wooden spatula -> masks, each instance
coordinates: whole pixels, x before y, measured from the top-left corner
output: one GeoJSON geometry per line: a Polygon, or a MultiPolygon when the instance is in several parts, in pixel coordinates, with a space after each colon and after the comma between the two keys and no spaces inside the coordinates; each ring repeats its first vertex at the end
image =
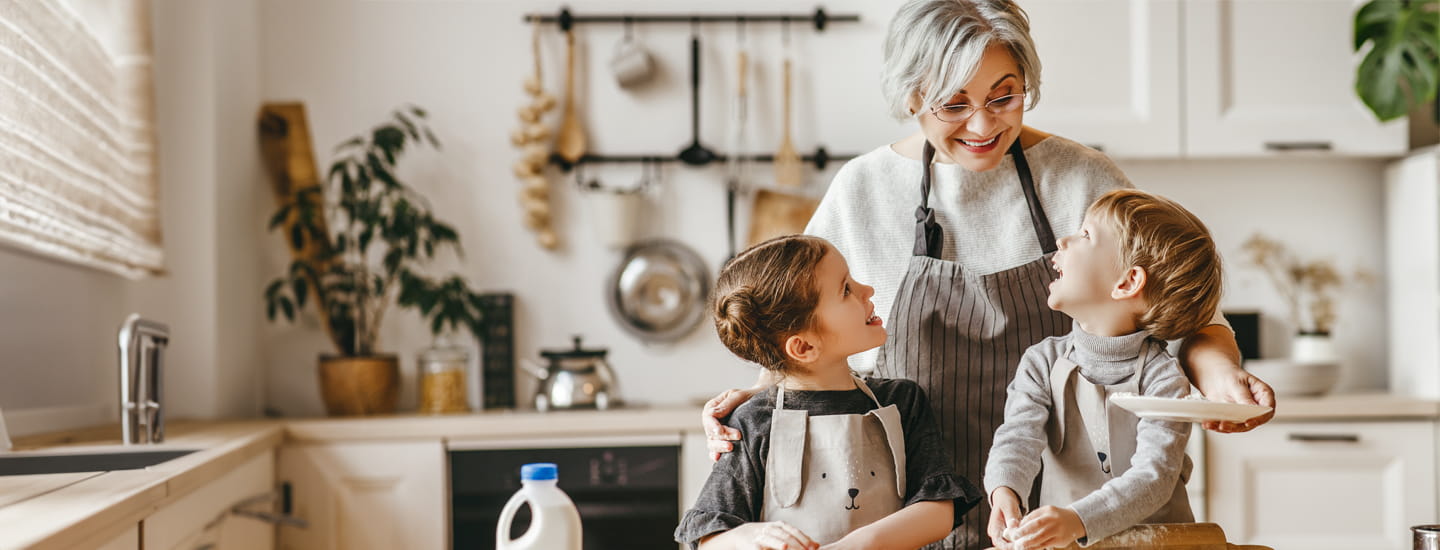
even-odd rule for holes
{"type": "Polygon", "coordinates": [[[779,147],[774,157],[774,170],[776,183],[780,185],[797,186],[804,184],[801,173],[802,165],[802,160],[795,148],[791,138],[792,96],[792,72],[790,58],[786,58],[783,64],[783,81],[784,119],[782,123],[782,136],[779,147]]]}
{"type": "Polygon", "coordinates": [[[584,131],[580,124],[576,110],[574,86],[575,74],[575,56],[573,31],[566,31],[567,57],[565,88],[565,101],[555,146],[560,157],[571,163],[577,162],[585,154],[587,145],[584,131]]]}

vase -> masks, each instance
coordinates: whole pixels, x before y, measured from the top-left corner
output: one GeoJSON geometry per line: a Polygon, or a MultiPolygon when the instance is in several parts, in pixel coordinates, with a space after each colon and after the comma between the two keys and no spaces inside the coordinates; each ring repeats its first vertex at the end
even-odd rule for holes
{"type": "Polygon", "coordinates": [[[1340,358],[1335,348],[1333,339],[1328,332],[1299,332],[1292,341],[1291,360],[1297,363],[1338,363],[1340,358]]]}
{"type": "Polygon", "coordinates": [[[337,356],[322,354],[319,360],[319,376],[321,393],[329,416],[344,416],[390,414],[396,411],[399,392],[399,369],[397,357],[390,354],[367,356],[337,356]]]}

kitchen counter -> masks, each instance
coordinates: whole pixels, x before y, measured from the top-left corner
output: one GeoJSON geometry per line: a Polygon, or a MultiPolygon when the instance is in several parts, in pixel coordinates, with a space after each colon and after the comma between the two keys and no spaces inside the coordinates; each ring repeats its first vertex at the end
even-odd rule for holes
{"type": "Polygon", "coordinates": [[[1374,392],[1370,393],[1343,393],[1314,397],[1278,397],[1275,421],[1287,422],[1328,421],[1408,420],[1434,420],[1440,417],[1440,401],[1421,399],[1385,393],[1374,392]]]}
{"type": "Polygon", "coordinates": [[[688,406],[618,408],[606,411],[586,410],[538,412],[533,410],[516,410],[448,415],[401,415],[363,419],[321,419],[293,420],[286,423],[287,435],[290,440],[323,442],[352,440],[463,439],[488,439],[609,435],[642,435],[701,431],[700,407],[688,406]]]}
{"type": "MultiPolygon", "coordinates": [[[[176,422],[168,425],[166,442],[146,449],[199,449],[193,453],[144,469],[103,472],[0,477],[0,548],[68,548],[95,541],[91,538],[111,531],[116,532],[143,519],[160,507],[181,497],[254,457],[279,446],[284,438],[284,424],[274,421],[250,421],[246,422],[176,422]]],[[[15,450],[79,446],[112,446],[120,444],[119,426],[106,427],[19,438],[15,439],[15,450]]]]}

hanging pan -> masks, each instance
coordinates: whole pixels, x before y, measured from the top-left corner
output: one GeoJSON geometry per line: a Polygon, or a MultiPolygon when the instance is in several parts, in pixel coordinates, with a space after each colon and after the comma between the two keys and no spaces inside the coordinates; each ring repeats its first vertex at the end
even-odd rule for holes
{"type": "Polygon", "coordinates": [[[610,278],[607,287],[607,303],[612,314],[623,329],[646,343],[667,343],[677,341],[692,331],[705,316],[709,297],[709,276],[702,258],[690,248],[674,240],[658,239],[635,244],[628,249],[610,278]]]}

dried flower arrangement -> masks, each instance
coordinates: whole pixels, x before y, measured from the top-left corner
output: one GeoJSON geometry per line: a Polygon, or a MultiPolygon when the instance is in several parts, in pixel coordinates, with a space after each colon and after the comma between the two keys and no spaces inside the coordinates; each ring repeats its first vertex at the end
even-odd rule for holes
{"type": "Polygon", "coordinates": [[[1360,268],[1348,277],[1341,274],[1329,260],[1300,261],[1280,242],[1258,233],[1251,236],[1242,246],[1251,264],[1260,267],[1286,302],[1291,320],[1301,334],[1329,334],[1336,320],[1335,300],[1337,292],[1351,283],[1367,285],[1374,279],[1374,274],[1360,268]]]}

